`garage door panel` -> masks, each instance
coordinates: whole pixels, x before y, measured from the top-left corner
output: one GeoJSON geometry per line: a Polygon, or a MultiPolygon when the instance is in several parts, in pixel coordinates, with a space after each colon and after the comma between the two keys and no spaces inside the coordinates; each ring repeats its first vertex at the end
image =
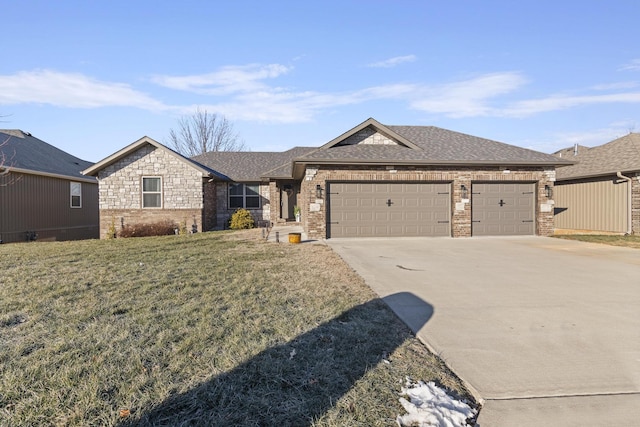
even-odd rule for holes
{"type": "Polygon", "coordinates": [[[328,225],[328,237],[375,236],[450,236],[450,211],[451,207],[450,184],[402,183],[328,183],[328,225]],[[357,192],[358,187],[369,192],[357,192]]]}
{"type": "Polygon", "coordinates": [[[485,235],[535,235],[535,183],[472,183],[472,235],[478,236],[485,235]]]}
{"type": "Polygon", "coordinates": [[[420,217],[419,212],[415,211],[410,211],[405,213],[405,221],[409,221],[416,222],[420,220],[420,217]]]}

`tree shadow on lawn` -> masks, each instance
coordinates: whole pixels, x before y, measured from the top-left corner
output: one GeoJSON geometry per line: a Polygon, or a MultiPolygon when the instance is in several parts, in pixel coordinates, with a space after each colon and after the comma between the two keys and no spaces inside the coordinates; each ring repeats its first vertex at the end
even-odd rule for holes
{"type": "MultiPolygon", "coordinates": [[[[389,309],[383,300],[376,299],[353,308],[284,344],[267,349],[230,371],[220,375],[184,393],[172,396],[136,420],[131,419],[122,424],[129,426],[154,426],[185,425],[224,426],[308,426],[337,403],[339,399],[353,387],[355,383],[412,335],[407,328],[389,309]]],[[[433,314],[433,307],[411,293],[398,293],[386,298],[404,301],[413,308],[413,327],[420,323],[424,325],[433,314]]]]}

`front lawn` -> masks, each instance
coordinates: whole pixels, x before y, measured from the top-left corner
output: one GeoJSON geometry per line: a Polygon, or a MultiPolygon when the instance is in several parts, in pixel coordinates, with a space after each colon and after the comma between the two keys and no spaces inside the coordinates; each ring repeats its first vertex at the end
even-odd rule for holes
{"type": "Polygon", "coordinates": [[[0,424],[12,426],[53,425],[176,425],[371,426],[394,425],[395,416],[404,412],[397,399],[407,377],[438,383],[469,398],[459,380],[450,373],[439,359],[428,352],[350,268],[325,245],[293,245],[262,242],[258,230],[178,236],[73,242],[11,244],[0,247],[0,424]]]}
{"type": "Polygon", "coordinates": [[[563,239],[605,244],[615,246],[619,246],[640,249],[640,236],[636,235],[573,235],[567,234],[569,235],[556,235],[555,237],[563,239]]]}

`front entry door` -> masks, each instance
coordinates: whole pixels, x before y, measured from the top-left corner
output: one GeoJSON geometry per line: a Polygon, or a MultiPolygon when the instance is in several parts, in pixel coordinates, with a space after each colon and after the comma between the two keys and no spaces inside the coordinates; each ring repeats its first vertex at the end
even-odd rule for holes
{"type": "Polygon", "coordinates": [[[280,218],[287,220],[295,220],[294,212],[294,208],[297,203],[297,199],[298,187],[295,183],[283,183],[280,188],[280,197],[281,203],[280,218]]]}

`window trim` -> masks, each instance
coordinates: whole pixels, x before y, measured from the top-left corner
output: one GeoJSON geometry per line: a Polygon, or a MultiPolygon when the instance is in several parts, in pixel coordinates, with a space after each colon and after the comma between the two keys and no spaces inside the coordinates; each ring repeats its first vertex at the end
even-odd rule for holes
{"type": "Polygon", "coordinates": [[[254,210],[258,210],[262,208],[261,196],[260,191],[260,183],[250,182],[229,182],[227,189],[227,205],[229,210],[241,209],[254,210]],[[231,188],[235,185],[242,185],[242,195],[231,195],[231,188]],[[247,207],[247,197],[257,197],[258,203],[256,207],[247,207]],[[242,207],[231,207],[231,198],[242,198],[242,207]],[[257,195],[247,195],[247,186],[257,186],[257,195]]]}
{"type": "Polygon", "coordinates": [[[81,209],[82,207],[82,182],[71,181],[69,182],[70,186],[70,208],[75,209],[81,209]],[[74,197],[78,197],[79,203],[77,206],[73,204],[74,197]],[[74,187],[79,188],[79,194],[74,194],[74,187]],[[79,187],[75,187],[76,185],[79,187]]]}
{"type": "Polygon", "coordinates": [[[144,209],[163,209],[163,180],[161,176],[141,176],[141,208],[144,209]],[[147,194],[160,194],[160,206],[145,206],[144,196],[147,194]],[[160,191],[144,191],[144,179],[158,179],[160,184],[159,185],[160,191]]]}

